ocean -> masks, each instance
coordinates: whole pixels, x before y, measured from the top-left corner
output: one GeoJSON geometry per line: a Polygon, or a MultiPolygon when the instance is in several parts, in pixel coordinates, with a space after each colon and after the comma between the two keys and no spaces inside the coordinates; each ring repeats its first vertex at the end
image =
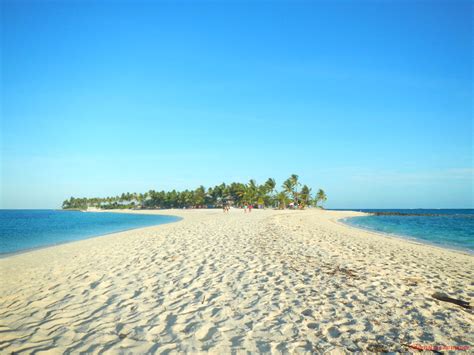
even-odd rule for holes
{"type": "Polygon", "coordinates": [[[181,218],[172,216],[132,214],[82,212],[78,211],[44,210],[0,210],[0,255],[7,255],[12,253],[64,243],[131,229],[173,222],[181,218]]]}
{"type": "MultiPolygon", "coordinates": [[[[174,222],[181,218],[172,216],[88,212],[52,210],[0,210],[0,255],[6,255],[14,253],[93,237],[131,229],[174,222]]],[[[389,213],[399,213],[404,215],[374,215],[370,216],[346,218],[342,221],[351,226],[410,239],[442,247],[460,250],[474,253],[474,209],[438,209],[434,210],[422,209],[352,209],[350,210],[372,213],[376,212],[389,213]]]]}
{"type": "Polygon", "coordinates": [[[401,237],[446,248],[455,249],[474,253],[474,209],[366,209],[352,209],[350,210],[373,213],[376,212],[388,215],[376,215],[360,217],[355,217],[344,219],[343,222],[351,226],[401,237]]]}

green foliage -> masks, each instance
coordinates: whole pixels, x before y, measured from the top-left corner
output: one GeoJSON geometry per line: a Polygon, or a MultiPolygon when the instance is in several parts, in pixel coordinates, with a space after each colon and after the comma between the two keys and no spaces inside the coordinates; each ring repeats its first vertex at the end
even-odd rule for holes
{"type": "Polygon", "coordinates": [[[159,191],[151,190],[145,193],[123,193],[118,196],[101,198],[97,197],[91,198],[76,198],[72,197],[62,203],[62,209],[79,209],[84,210],[90,207],[105,209],[122,209],[139,208],[152,209],[183,208],[206,208],[220,207],[225,203],[240,207],[247,204],[284,209],[292,202],[294,206],[305,208],[313,203],[324,202],[327,198],[323,190],[319,189],[314,199],[311,195],[311,189],[306,185],[301,186],[298,175],[293,174],[283,182],[282,191],[275,191],[276,183],[273,178],[267,179],[264,184],[260,185],[252,178],[247,184],[234,182],[229,185],[222,183],[213,187],[206,188],[202,185],[194,190],[173,191],[159,191]]]}
{"type": "Polygon", "coordinates": [[[327,199],[327,197],[324,191],[325,190],[319,189],[316,195],[315,202],[315,206],[317,206],[318,202],[324,203],[327,199]]]}
{"type": "Polygon", "coordinates": [[[300,200],[300,204],[302,208],[305,208],[306,206],[310,206],[311,202],[312,202],[311,193],[311,187],[310,189],[307,185],[303,185],[303,186],[299,194],[300,200]]]}
{"type": "Polygon", "coordinates": [[[285,209],[290,200],[288,197],[287,193],[284,191],[282,191],[278,193],[276,197],[277,205],[279,209],[285,209]]]}
{"type": "Polygon", "coordinates": [[[299,193],[298,188],[301,184],[299,182],[299,176],[295,174],[293,174],[286,180],[285,180],[282,186],[283,190],[289,195],[292,196],[294,205],[298,205],[299,203],[299,193]]]}

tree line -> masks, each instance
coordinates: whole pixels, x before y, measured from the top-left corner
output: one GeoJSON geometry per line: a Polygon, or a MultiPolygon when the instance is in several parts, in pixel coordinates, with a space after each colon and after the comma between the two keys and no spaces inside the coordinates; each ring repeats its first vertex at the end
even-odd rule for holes
{"type": "Polygon", "coordinates": [[[236,182],[229,184],[224,183],[206,189],[203,185],[194,190],[173,191],[157,191],[151,190],[145,193],[123,193],[118,196],[101,198],[97,197],[91,198],[76,198],[72,197],[62,203],[62,209],[85,209],[92,207],[103,209],[118,209],[141,208],[147,209],[172,208],[206,208],[221,207],[225,205],[232,205],[238,207],[249,204],[260,208],[271,207],[282,209],[289,208],[303,208],[324,203],[327,199],[325,192],[321,188],[313,194],[312,189],[305,184],[301,184],[298,175],[294,174],[283,182],[280,190],[276,190],[276,181],[272,178],[268,178],[264,183],[259,185],[253,178],[247,184],[236,182]]]}

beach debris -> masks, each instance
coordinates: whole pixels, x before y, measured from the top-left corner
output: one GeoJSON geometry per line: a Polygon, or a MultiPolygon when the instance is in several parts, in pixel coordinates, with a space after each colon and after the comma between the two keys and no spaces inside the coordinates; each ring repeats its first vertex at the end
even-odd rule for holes
{"type": "Polygon", "coordinates": [[[452,303],[464,308],[469,309],[474,309],[473,305],[474,305],[473,301],[470,302],[453,298],[444,293],[438,292],[436,292],[431,296],[435,299],[440,301],[452,303]]]}
{"type": "Polygon", "coordinates": [[[418,277],[408,277],[404,279],[409,286],[417,286],[418,284],[423,282],[423,279],[422,279],[418,277]]]}
{"type": "Polygon", "coordinates": [[[128,334],[121,333],[118,335],[120,339],[122,339],[126,338],[128,334]]]}

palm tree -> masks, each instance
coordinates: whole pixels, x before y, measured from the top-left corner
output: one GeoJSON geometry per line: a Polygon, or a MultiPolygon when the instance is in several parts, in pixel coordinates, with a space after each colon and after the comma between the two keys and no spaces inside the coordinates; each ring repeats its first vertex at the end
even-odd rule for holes
{"type": "Polygon", "coordinates": [[[311,194],[311,187],[310,189],[307,185],[303,185],[303,186],[300,193],[300,197],[302,205],[303,208],[309,205],[310,204],[311,194]]]}
{"type": "Polygon", "coordinates": [[[267,205],[273,204],[274,196],[274,192],[276,185],[276,183],[274,179],[272,178],[268,178],[264,185],[262,185],[262,188],[264,192],[264,200],[269,204],[267,205]]]}
{"type": "Polygon", "coordinates": [[[137,197],[137,201],[140,206],[143,207],[145,202],[147,198],[148,193],[138,193],[136,199],[137,197]]]}
{"type": "Polygon", "coordinates": [[[276,199],[278,203],[278,208],[281,209],[285,209],[288,201],[288,197],[285,191],[281,191],[276,195],[276,199]]]}
{"type": "Polygon", "coordinates": [[[283,191],[289,194],[292,194],[294,189],[294,186],[291,180],[289,179],[288,179],[284,181],[282,185],[283,191]]]}
{"type": "Polygon", "coordinates": [[[244,200],[248,203],[252,204],[252,205],[257,201],[255,201],[258,197],[258,186],[255,180],[251,179],[247,185],[245,191],[244,196],[244,200]]]}
{"type": "Polygon", "coordinates": [[[241,206],[244,193],[245,193],[246,188],[245,184],[233,182],[229,187],[229,193],[230,197],[234,202],[237,206],[241,206]]]}
{"type": "Polygon", "coordinates": [[[298,203],[298,193],[297,189],[300,184],[298,175],[294,174],[292,174],[288,179],[284,181],[284,182],[282,186],[283,190],[292,196],[295,207],[298,203]]]}
{"type": "Polygon", "coordinates": [[[194,205],[197,207],[201,206],[205,203],[206,193],[205,187],[201,185],[200,187],[195,190],[194,197],[194,205]]]}
{"type": "Polygon", "coordinates": [[[266,187],[267,191],[272,193],[276,186],[276,183],[274,179],[272,178],[268,178],[264,185],[266,187]]]}
{"type": "Polygon", "coordinates": [[[317,207],[318,202],[321,201],[321,204],[325,202],[327,199],[327,197],[324,191],[325,190],[319,189],[316,195],[316,200],[315,198],[316,205],[317,207]]]}
{"type": "MultiPolygon", "coordinates": [[[[275,189],[276,183],[273,178],[268,178],[264,184],[260,185],[253,179],[246,184],[234,182],[229,185],[223,183],[206,189],[203,185],[194,190],[173,191],[160,191],[150,190],[144,194],[138,193],[123,193],[119,195],[102,198],[98,197],[86,198],[76,198],[72,197],[62,203],[63,208],[75,208],[84,209],[91,205],[100,208],[130,208],[137,205],[146,208],[194,207],[199,207],[212,205],[217,206],[225,201],[229,201],[236,206],[240,206],[244,203],[258,204],[262,206],[276,205],[280,208],[285,208],[289,202],[305,207],[312,202],[311,190],[307,185],[303,185],[299,192],[300,184],[298,175],[292,174],[282,185],[282,191],[278,193],[275,189]]],[[[324,191],[320,189],[313,200],[314,205],[325,202],[327,198],[324,191]]]]}

